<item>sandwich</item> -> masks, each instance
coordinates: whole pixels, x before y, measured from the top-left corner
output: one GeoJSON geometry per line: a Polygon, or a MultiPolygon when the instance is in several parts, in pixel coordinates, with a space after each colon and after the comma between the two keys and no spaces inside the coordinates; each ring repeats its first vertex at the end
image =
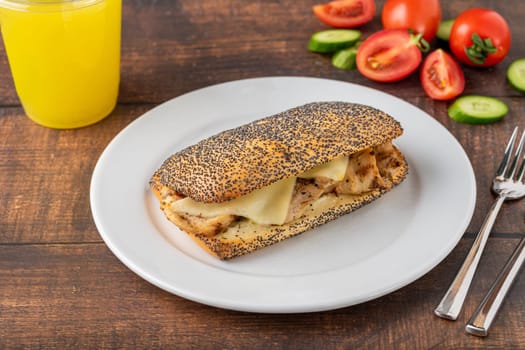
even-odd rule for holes
{"type": "Polygon", "coordinates": [[[149,185],[160,203],[160,207],[166,218],[187,234],[209,253],[221,259],[231,259],[295,236],[359,208],[373,201],[403,181],[407,174],[408,168],[405,158],[392,141],[403,133],[400,123],[383,111],[362,104],[334,101],[330,102],[314,102],[296,107],[211,136],[172,155],[161,164],[151,177],[149,185]]]}

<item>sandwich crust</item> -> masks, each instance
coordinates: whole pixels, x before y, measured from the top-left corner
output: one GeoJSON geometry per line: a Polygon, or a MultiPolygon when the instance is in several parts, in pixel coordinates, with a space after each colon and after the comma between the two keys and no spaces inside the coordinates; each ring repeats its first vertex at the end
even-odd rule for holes
{"type": "Polygon", "coordinates": [[[355,153],[370,147],[384,143],[401,135],[403,131],[399,123],[386,113],[369,106],[344,102],[314,102],[290,109],[280,113],[217,134],[184,149],[168,158],[154,174],[150,182],[152,189],[156,192],[163,188],[203,203],[217,203],[235,199],[285,178],[299,174],[318,165],[332,160],[338,157],[355,153]]]}

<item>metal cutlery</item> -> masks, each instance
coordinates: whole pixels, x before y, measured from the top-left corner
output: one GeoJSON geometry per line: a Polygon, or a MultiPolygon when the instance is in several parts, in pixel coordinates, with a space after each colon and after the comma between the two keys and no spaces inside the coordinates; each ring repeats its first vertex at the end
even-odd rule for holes
{"type": "Polygon", "coordinates": [[[434,312],[437,316],[452,320],[456,320],[462,308],[480,259],[494,223],[501,207],[505,200],[510,200],[519,199],[525,196],[525,185],[523,182],[523,178],[525,170],[525,163],[523,160],[523,154],[525,139],[525,130],[522,134],[518,145],[513,156],[511,156],[514,148],[518,132],[517,126],[513,132],[507,145],[504,152],[503,158],[493,180],[492,189],[498,196],[488,213],[474,242],[466,258],[452,283],[434,312]]]}
{"type": "Polygon", "coordinates": [[[490,327],[500,307],[514,280],[518,274],[525,260],[525,238],[522,238],[520,242],[498,276],[485,297],[476,310],[466,326],[466,332],[478,336],[487,336],[490,327]]]}

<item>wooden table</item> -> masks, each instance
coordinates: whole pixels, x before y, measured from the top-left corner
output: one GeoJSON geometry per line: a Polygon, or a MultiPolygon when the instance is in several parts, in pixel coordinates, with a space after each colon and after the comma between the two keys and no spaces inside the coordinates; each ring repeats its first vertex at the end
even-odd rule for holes
{"type": "MultiPolygon", "coordinates": [[[[508,21],[513,33],[512,48],[508,57],[498,66],[488,69],[465,68],[467,94],[483,94],[500,97],[511,107],[508,116],[499,123],[482,126],[459,124],[450,120],[446,113],[449,103],[433,101],[423,94],[417,75],[393,84],[374,83],[354,71],[337,70],[331,66],[328,57],[308,52],[305,46],[311,33],[325,28],[312,14],[311,7],[317,1],[256,1],[124,0],[123,12],[121,89],[118,107],[108,118],[91,127],[62,131],[39,127],[26,118],[17,98],[2,44],[0,53],[0,348],[221,348],[234,349],[257,348],[328,348],[436,349],[481,348],[525,348],[525,276],[518,277],[486,339],[465,334],[464,325],[525,231],[524,201],[505,204],[491,236],[463,312],[455,323],[433,316],[433,311],[462,262],[493,199],[489,187],[503,147],[514,125],[525,128],[525,98],[509,86],[505,79],[505,71],[512,60],[525,55],[525,8],[519,0],[500,2],[485,0],[442,1],[443,18],[454,17],[467,7],[486,6],[498,10],[508,21]],[[360,84],[393,94],[425,110],[450,131],[464,147],[474,167],[478,189],[475,213],[465,235],[448,257],[422,278],[395,292],[363,304],[326,312],[299,314],[252,314],[215,308],[186,300],[155,287],[134,274],[113,255],[99,236],[90,212],[89,191],[91,175],[99,156],[115,135],[131,122],[156,105],[192,90],[225,81],[262,76],[308,76],[328,78],[360,84]]],[[[380,10],[385,1],[377,1],[378,11],[373,21],[362,28],[365,37],[380,28],[380,10]]]]}

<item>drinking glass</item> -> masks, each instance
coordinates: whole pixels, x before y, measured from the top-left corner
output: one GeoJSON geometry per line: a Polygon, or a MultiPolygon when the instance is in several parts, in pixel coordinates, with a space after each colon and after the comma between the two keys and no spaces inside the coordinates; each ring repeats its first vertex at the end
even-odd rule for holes
{"type": "Polygon", "coordinates": [[[17,93],[26,114],[34,122],[47,127],[62,129],[82,127],[99,121],[108,115],[115,107],[118,95],[120,71],[121,0],[0,0],[0,28],[9,64],[17,93]]]}

